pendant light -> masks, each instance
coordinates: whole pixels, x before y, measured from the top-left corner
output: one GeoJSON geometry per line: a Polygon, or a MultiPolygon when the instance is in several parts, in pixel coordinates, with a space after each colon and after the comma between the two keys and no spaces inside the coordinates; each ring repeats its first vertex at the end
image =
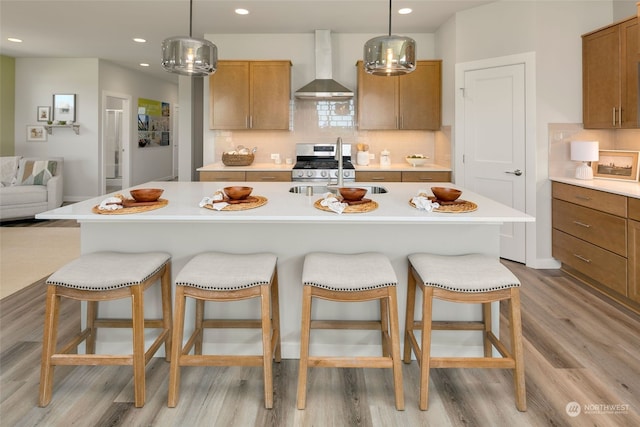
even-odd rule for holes
{"type": "Polygon", "coordinates": [[[367,73],[382,76],[396,76],[410,73],[415,70],[416,63],[415,58],[416,46],[415,42],[412,38],[401,36],[391,35],[392,0],[389,0],[389,30],[388,35],[376,37],[367,41],[364,47],[364,68],[367,73]]]}
{"type": "Polygon", "coordinates": [[[192,37],[192,18],[193,0],[190,0],[190,20],[189,37],[173,37],[165,39],[162,44],[162,67],[168,72],[195,77],[198,76],[206,76],[215,72],[217,67],[217,47],[211,42],[207,40],[192,37]]]}

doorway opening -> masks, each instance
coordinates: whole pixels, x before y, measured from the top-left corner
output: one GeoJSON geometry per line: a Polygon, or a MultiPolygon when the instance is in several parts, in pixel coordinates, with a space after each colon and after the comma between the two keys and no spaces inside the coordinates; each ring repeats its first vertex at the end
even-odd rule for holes
{"type": "Polygon", "coordinates": [[[103,114],[101,160],[101,172],[102,194],[116,192],[130,186],[130,136],[131,132],[130,117],[131,96],[126,95],[103,93],[103,114]]]}

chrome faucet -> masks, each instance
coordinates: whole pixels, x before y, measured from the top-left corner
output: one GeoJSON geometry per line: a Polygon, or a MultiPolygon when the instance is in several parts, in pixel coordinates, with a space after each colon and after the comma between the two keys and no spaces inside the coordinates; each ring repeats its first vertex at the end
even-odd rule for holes
{"type": "Polygon", "coordinates": [[[342,138],[338,136],[336,143],[336,152],[335,157],[338,161],[337,184],[338,187],[344,187],[343,168],[343,145],[342,138]]]}

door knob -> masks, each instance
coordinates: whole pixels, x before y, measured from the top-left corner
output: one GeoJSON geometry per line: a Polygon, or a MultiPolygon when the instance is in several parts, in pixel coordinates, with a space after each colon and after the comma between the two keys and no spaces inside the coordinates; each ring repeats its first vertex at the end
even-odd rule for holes
{"type": "Polygon", "coordinates": [[[519,169],[514,170],[516,171],[505,171],[505,173],[512,174],[517,175],[515,176],[520,176],[524,173],[519,169]]]}

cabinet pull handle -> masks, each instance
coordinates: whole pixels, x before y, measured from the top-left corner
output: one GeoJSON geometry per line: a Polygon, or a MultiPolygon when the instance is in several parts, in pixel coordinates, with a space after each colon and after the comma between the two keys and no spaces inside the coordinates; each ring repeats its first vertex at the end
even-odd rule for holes
{"type": "Polygon", "coordinates": [[[261,179],[263,181],[274,180],[277,178],[273,176],[262,176],[261,179]]]}
{"type": "Polygon", "coordinates": [[[573,221],[574,224],[587,228],[590,228],[591,226],[590,224],[586,224],[579,221],[573,221]]]}
{"type": "Polygon", "coordinates": [[[582,256],[578,254],[573,254],[574,256],[575,257],[587,263],[591,263],[591,260],[582,256]]]}
{"type": "Polygon", "coordinates": [[[370,180],[375,181],[383,181],[386,179],[383,177],[374,177],[376,176],[370,178],[372,179],[370,180]]]}
{"type": "Polygon", "coordinates": [[[591,199],[591,198],[587,196],[578,195],[574,196],[578,199],[588,201],[592,200],[591,199]]]}
{"type": "Polygon", "coordinates": [[[434,179],[430,177],[419,177],[419,180],[424,181],[431,181],[434,179]]]}
{"type": "Polygon", "coordinates": [[[612,124],[614,128],[616,125],[616,107],[613,107],[613,112],[612,121],[613,119],[612,124]]]}

